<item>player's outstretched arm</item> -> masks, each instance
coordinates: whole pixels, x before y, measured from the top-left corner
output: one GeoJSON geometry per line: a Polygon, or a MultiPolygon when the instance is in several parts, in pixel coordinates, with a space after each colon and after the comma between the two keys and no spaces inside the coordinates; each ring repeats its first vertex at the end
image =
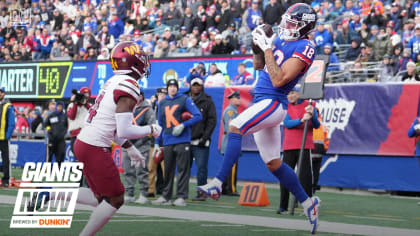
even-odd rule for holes
{"type": "Polygon", "coordinates": [[[154,135],[160,135],[161,127],[155,124],[148,126],[137,126],[132,124],[133,114],[133,110],[136,104],[136,101],[130,97],[123,96],[118,98],[116,111],[115,118],[116,116],[117,134],[119,138],[128,139],[136,139],[144,137],[150,134],[154,135]]]}
{"type": "Polygon", "coordinates": [[[265,60],[268,72],[272,83],[274,87],[280,87],[286,84],[297,77],[299,73],[303,72],[306,68],[306,64],[301,60],[294,57],[287,59],[280,68],[275,61],[273,53],[271,49],[268,49],[264,51],[265,60]]]}

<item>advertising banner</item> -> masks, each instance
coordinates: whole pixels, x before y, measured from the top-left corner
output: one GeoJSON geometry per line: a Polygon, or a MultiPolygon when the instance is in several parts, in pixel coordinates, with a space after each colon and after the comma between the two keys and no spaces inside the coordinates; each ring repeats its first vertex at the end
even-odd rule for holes
{"type": "MultiPolygon", "coordinates": [[[[400,84],[365,84],[329,85],[325,87],[325,96],[323,100],[319,100],[316,105],[319,109],[324,123],[328,130],[328,134],[330,141],[328,153],[335,154],[366,155],[414,156],[415,152],[415,139],[407,137],[407,133],[412,123],[413,119],[417,116],[419,104],[420,84],[400,84]]],[[[248,106],[252,98],[251,96],[252,92],[249,87],[243,87],[239,88],[226,88],[223,105],[223,110],[229,103],[226,96],[235,90],[240,90],[242,103],[239,109],[240,112],[248,106]]],[[[245,151],[258,151],[252,137],[244,136],[242,150],[245,151]]],[[[223,131],[223,126],[219,131],[219,146],[223,131]]]]}

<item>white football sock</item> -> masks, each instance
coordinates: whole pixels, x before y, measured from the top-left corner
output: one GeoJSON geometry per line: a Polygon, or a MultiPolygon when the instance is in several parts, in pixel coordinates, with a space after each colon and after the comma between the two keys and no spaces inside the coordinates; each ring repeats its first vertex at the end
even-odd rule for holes
{"type": "MultiPolygon", "coordinates": [[[[88,205],[96,207],[98,205],[98,201],[91,189],[84,187],[80,187],[79,190],[78,194],[77,203],[88,205]]],[[[55,192],[52,192],[50,195],[50,200],[56,200],[56,198],[63,201],[64,197],[61,193],[57,197],[55,192]]],[[[70,201],[71,200],[71,196],[69,195],[67,195],[66,201],[70,201]]]]}
{"type": "Polygon", "coordinates": [[[93,212],[87,224],[82,231],[79,236],[90,236],[95,234],[96,233],[108,222],[118,209],[114,207],[104,200],[99,204],[93,212]]]}
{"type": "Polygon", "coordinates": [[[79,191],[77,201],[77,203],[79,203],[96,207],[97,205],[98,207],[98,201],[94,194],[91,190],[90,188],[82,187],[78,189],[80,190],[79,191]]]}
{"type": "Polygon", "coordinates": [[[304,209],[306,209],[312,206],[313,204],[312,200],[309,196],[305,201],[301,203],[301,204],[304,209]]]}

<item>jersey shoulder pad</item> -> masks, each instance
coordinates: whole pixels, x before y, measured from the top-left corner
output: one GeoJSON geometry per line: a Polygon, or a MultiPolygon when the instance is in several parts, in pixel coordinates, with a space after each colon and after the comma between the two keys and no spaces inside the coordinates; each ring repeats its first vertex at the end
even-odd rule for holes
{"type": "Polygon", "coordinates": [[[312,63],[315,57],[315,47],[313,43],[311,41],[307,40],[300,40],[297,44],[295,50],[295,51],[292,56],[301,60],[308,66],[310,66],[312,63]]]}
{"type": "Polygon", "coordinates": [[[128,77],[126,77],[126,78],[119,81],[115,87],[115,88],[113,92],[114,98],[114,102],[117,103],[118,99],[123,96],[131,97],[133,99],[137,102],[139,101],[140,91],[139,85],[138,84],[135,80],[128,77]]]}

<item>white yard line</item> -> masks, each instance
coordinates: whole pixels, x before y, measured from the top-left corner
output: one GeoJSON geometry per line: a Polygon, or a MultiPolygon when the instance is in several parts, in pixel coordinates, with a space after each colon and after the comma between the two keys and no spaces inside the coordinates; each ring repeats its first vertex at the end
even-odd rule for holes
{"type": "MultiPolygon", "coordinates": [[[[274,228],[309,231],[310,226],[307,220],[290,219],[270,217],[254,216],[241,215],[217,213],[202,212],[186,210],[170,209],[146,207],[124,206],[119,209],[118,213],[145,216],[162,217],[166,218],[190,220],[195,221],[219,222],[225,224],[231,224],[248,225],[274,228]]],[[[420,235],[420,230],[398,228],[373,226],[320,221],[319,224],[318,232],[323,232],[358,235],[399,236],[407,236],[420,235]]],[[[0,195],[0,203],[15,204],[15,197],[13,196],[0,195]]],[[[89,206],[77,205],[76,209],[85,210],[91,210],[94,208],[89,206]]]]}
{"type": "Polygon", "coordinates": [[[407,221],[404,219],[397,219],[381,217],[365,216],[361,216],[347,215],[343,215],[344,217],[353,218],[366,219],[379,220],[392,221],[396,221],[400,222],[403,221],[407,221]]]}

